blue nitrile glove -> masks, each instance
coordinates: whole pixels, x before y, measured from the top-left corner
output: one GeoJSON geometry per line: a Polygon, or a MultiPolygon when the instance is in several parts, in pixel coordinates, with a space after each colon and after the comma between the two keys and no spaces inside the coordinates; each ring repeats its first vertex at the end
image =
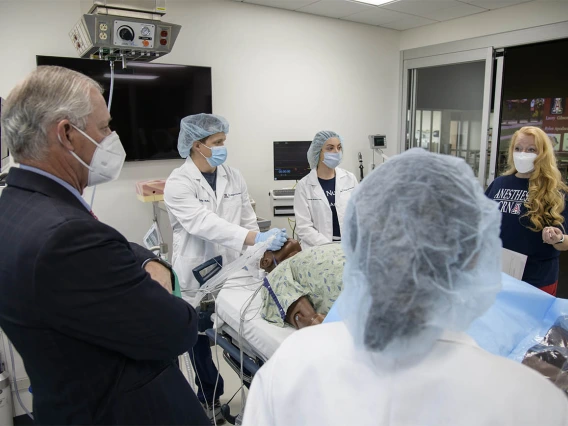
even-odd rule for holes
{"type": "Polygon", "coordinates": [[[269,245],[268,250],[272,251],[276,251],[282,248],[287,239],[286,229],[274,228],[266,232],[258,233],[255,239],[255,244],[261,243],[267,241],[270,237],[275,236],[275,237],[269,245]]]}

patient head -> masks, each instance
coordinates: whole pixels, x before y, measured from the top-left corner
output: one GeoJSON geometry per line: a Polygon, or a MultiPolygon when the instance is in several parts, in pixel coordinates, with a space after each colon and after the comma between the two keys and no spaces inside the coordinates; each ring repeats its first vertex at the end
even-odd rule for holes
{"type": "Polygon", "coordinates": [[[301,247],[298,241],[293,239],[289,238],[280,250],[276,251],[266,251],[263,256],[260,262],[260,267],[268,273],[272,272],[276,265],[282,262],[287,259],[292,257],[296,254],[301,251],[301,247]]]}
{"type": "Polygon", "coordinates": [[[367,177],[351,197],[345,217],[342,235],[346,261],[344,272],[344,289],[339,309],[356,341],[370,351],[386,351],[392,355],[414,354],[427,352],[443,329],[463,331],[492,304],[500,287],[500,260],[501,244],[499,239],[500,215],[496,204],[487,198],[469,166],[463,160],[453,157],[429,153],[420,149],[413,149],[391,159],[367,177]]]}

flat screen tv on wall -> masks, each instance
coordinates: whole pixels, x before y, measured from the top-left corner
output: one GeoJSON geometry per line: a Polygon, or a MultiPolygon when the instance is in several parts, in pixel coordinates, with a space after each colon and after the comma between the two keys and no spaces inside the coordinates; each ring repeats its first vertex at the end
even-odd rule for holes
{"type": "MultiPolygon", "coordinates": [[[[212,112],[211,68],[203,67],[167,64],[130,62],[124,70],[120,63],[116,61],[114,88],[110,113],[112,117],[111,128],[119,134],[127,154],[126,161],[173,159],[180,158],[177,148],[180,120],[187,115],[212,112]]],[[[59,57],[37,56],[37,65],[53,65],[65,67],[85,74],[101,84],[105,91],[104,96],[108,104],[111,77],[110,64],[104,61],[59,57]]]]}

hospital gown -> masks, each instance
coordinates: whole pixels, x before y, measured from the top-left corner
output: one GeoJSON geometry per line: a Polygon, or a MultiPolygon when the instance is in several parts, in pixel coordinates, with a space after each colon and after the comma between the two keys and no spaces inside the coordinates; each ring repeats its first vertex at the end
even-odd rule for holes
{"type": "MultiPolygon", "coordinates": [[[[270,284],[284,312],[297,300],[303,296],[307,296],[317,313],[326,315],[342,290],[343,285],[342,280],[345,258],[341,245],[332,243],[320,246],[311,247],[280,263],[267,277],[270,284]]],[[[264,286],[262,292],[262,315],[264,319],[279,326],[284,327],[284,321],[280,314],[276,303],[264,286]]]]}

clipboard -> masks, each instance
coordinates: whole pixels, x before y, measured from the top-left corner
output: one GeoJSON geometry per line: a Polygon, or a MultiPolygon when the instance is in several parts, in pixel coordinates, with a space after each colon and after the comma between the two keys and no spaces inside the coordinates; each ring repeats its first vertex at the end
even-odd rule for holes
{"type": "Polygon", "coordinates": [[[523,275],[527,259],[527,256],[504,248],[502,248],[502,272],[503,272],[521,281],[523,275]]]}

